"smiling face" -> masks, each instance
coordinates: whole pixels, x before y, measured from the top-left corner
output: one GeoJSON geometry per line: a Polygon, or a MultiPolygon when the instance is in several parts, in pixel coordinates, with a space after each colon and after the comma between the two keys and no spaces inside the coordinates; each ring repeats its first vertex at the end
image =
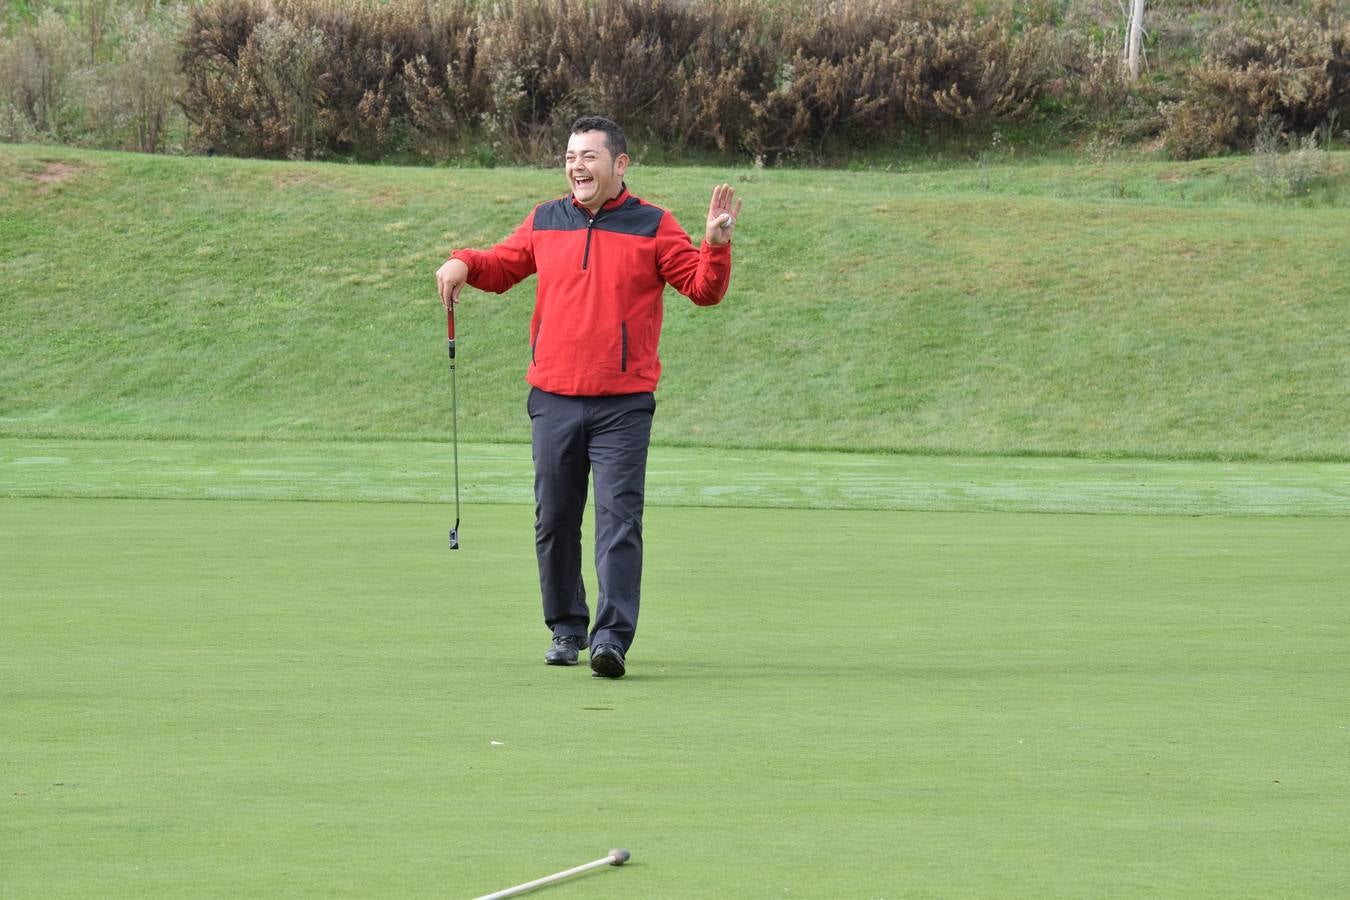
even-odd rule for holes
{"type": "Polygon", "coordinates": [[[614,158],[606,142],[606,136],[603,131],[593,130],[572,134],[569,139],[565,159],[565,170],[574,198],[593,214],[620,192],[629,158],[624,152],[614,158]]]}

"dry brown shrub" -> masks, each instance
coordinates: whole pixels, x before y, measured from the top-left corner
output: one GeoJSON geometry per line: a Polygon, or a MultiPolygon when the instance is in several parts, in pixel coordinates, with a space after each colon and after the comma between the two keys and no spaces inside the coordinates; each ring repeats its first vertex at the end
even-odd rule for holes
{"type": "Polygon", "coordinates": [[[1013,31],[1011,18],[1005,13],[981,21],[963,12],[946,25],[930,21],[920,22],[897,36],[891,47],[900,64],[898,90],[907,115],[916,123],[941,122],[965,122],[984,125],[1023,117],[1031,108],[1046,79],[1044,69],[1046,41],[1045,29],[1035,28],[1018,33],[1013,31]]]}
{"type": "Polygon", "coordinates": [[[245,115],[238,86],[240,78],[240,59],[256,27],[266,16],[263,5],[255,0],[216,0],[216,2],[192,9],[181,39],[181,64],[186,82],[180,105],[203,145],[239,155],[251,155],[259,151],[245,137],[252,129],[245,115]]]}
{"type": "Polygon", "coordinates": [[[411,0],[398,0],[376,5],[327,0],[287,0],[286,14],[323,32],[331,51],[325,65],[322,105],[334,124],[331,149],[374,158],[389,152],[398,139],[397,128],[408,116],[405,69],[419,58],[438,61],[440,74],[456,55],[452,44],[463,38],[454,27],[468,18],[463,6],[437,7],[411,0]]]}
{"type": "Polygon", "coordinates": [[[892,37],[914,19],[913,5],[875,0],[838,0],[813,4],[810,13],[785,22],[779,44],[793,55],[776,61],[772,82],[757,91],[750,104],[754,117],[743,144],[762,160],[794,154],[808,148],[817,150],[833,136],[890,131],[902,111],[893,94],[897,66],[887,46],[892,37]]]}
{"type": "Polygon", "coordinates": [[[426,39],[420,51],[404,62],[399,73],[401,83],[404,126],[413,151],[443,157],[451,154],[463,135],[477,129],[479,116],[487,99],[477,84],[478,37],[481,30],[477,17],[463,4],[430,7],[426,39]]]}
{"type": "Polygon", "coordinates": [[[755,101],[772,89],[778,79],[784,21],[755,0],[728,0],[701,8],[704,26],[673,70],[671,99],[663,115],[652,122],[659,136],[674,147],[686,146],[696,150],[741,151],[756,144],[753,134],[756,123],[755,101]]]}
{"type": "Polygon", "coordinates": [[[984,18],[973,17],[959,2],[888,3],[877,0],[843,0],[816,5],[815,12],[784,33],[783,44],[793,52],[778,63],[773,82],[750,103],[755,116],[744,145],[754,154],[767,157],[798,152],[814,143],[817,147],[835,135],[862,142],[874,142],[904,128],[927,128],[937,125],[983,126],[1027,116],[1047,79],[1052,46],[1048,27],[1015,28],[1007,11],[984,18]]]}
{"type": "Polygon", "coordinates": [[[1179,158],[1197,158],[1229,149],[1250,149],[1264,124],[1273,121],[1281,132],[1293,135],[1309,134],[1333,121],[1350,121],[1350,24],[1331,15],[1306,19],[1280,19],[1256,25],[1230,25],[1215,32],[1203,63],[1189,73],[1184,99],[1165,110],[1167,121],[1166,140],[1171,154],[1179,158]]]}
{"type": "Polygon", "coordinates": [[[183,61],[187,82],[183,105],[204,141],[236,152],[303,155],[336,152],[376,157],[401,149],[443,155],[485,139],[497,159],[553,163],[575,116],[602,113],[621,121],[638,147],[651,140],[677,156],[682,150],[744,152],[765,160],[820,153],[833,141],[872,145],[906,130],[981,127],[1029,115],[1051,78],[1056,50],[1045,26],[1014,18],[1011,4],[977,16],[963,0],[532,0],[358,3],[347,0],[216,0],[196,9],[184,38],[183,61]],[[273,31],[284,20],[302,35],[320,34],[325,58],[308,84],[312,109],[299,102],[300,82],[285,83],[254,35],[264,22],[273,31]]]}
{"type": "Polygon", "coordinates": [[[446,143],[468,115],[469,94],[461,87],[473,83],[475,16],[465,4],[434,5],[403,0],[375,5],[322,0],[218,0],[194,10],[183,40],[183,65],[188,82],[182,105],[204,143],[251,155],[314,155],[336,152],[375,158],[395,149],[405,131],[413,131],[418,139],[446,143]],[[290,73],[285,72],[287,52],[294,53],[290,73]]]}
{"type": "Polygon", "coordinates": [[[565,60],[571,43],[583,43],[568,23],[572,0],[562,0],[556,5],[524,1],[501,3],[484,14],[478,41],[480,64],[475,75],[486,99],[479,116],[481,125],[497,156],[542,162],[547,154],[555,153],[560,126],[555,118],[565,118],[567,98],[572,89],[565,60]]]}
{"type": "Polygon", "coordinates": [[[547,4],[525,1],[494,6],[480,23],[479,58],[485,61],[477,71],[476,96],[487,97],[481,120],[488,135],[504,155],[536,162],[553,161],[575,117],[589,113],[605,114],[622,121],[632,136],[666,137],[666,118],[678,95],[677,74],[683,60],[688,58],[709,23],[690,5],[660,0],[561,0],[547,4]]]}

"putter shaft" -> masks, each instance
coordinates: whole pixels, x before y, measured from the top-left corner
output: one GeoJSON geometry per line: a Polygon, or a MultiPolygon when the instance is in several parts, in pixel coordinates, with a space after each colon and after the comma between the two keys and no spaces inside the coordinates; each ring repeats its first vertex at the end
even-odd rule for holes
{"type": "Polygon", "coordinates": [[[450,363],[452,394],[452,434],[455,506],[455,523],[449,533],[448,541],[450,550],[459,550],[459,544],[460,504],[458,456],[456,369],[455,334],[453,304],[447,307],[447,332],[448,352],[450,363]]]}

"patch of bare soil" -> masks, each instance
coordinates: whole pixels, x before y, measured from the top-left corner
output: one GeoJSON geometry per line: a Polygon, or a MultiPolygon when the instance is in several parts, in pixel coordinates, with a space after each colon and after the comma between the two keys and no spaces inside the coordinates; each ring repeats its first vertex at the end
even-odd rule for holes
{"type": "Polygon", "coordinates": [[[61,183],[73,177],[77,171],[76,167],[67,163],[51,161],[45,163],[43,170],[30,175],[31,179],[40,184],[48,185],[61,183]]]}

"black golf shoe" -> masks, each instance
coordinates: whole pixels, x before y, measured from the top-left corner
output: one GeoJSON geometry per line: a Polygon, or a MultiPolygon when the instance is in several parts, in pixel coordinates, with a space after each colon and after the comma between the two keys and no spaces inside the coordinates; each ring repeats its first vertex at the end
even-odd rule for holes
{"type": "Polygon", "coordinates": [[[590,663],[593,677],[620,678],[625,674],[625,663],[623,651],[619,646],[611,643],[603,643],[591,648],[590,663]]]}
{"type": "Polygon", "coordinates": [[[585,638],[577,635],[555,635],[549,649],[546,653],[545,660],[548,665],[558,665],[573,666],[578,664],[579,650],[585,647],[585,638]]]}

